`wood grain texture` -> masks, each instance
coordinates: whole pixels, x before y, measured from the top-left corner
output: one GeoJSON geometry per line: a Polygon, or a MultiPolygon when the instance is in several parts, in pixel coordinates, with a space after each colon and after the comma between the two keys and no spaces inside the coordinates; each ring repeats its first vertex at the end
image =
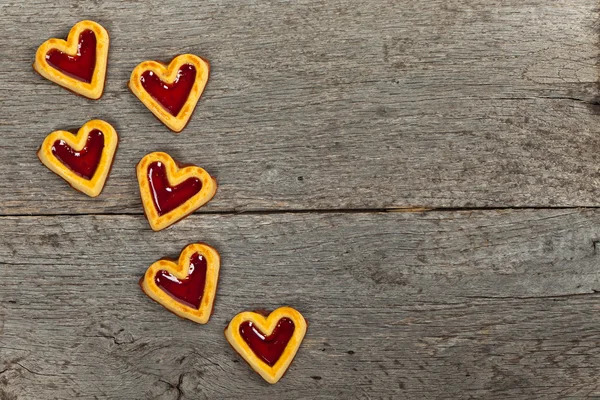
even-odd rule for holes
{"type": "Polygon", "coordinates": [[[597,378],[600,372],[598,291],[600,287],[599,257],[595,244],[600,236],[600,211],[564,210],[527,210],[498,212],[363,213],[251,215],[195,215],[166,231],[151,233],[142,216],[0,217],[0,277],[0,323],[0,398],[23,400],[78,398],[143,399],[283,398],[288,399],[438,399],[442,398],[557,399],[600,396],[597,378]],[[144,296],[136,283],[149,265],[161,256],[176,256],[185,245],[199,239],[217,247],[222,256],[222,269],[214,316],[205,327],[178,318],[144,296]],[[298,308],[310,322],[308,334],[289,372],[276,386],[269,386],[236,357],[221,333],[228,320],[241,310],[259,307],[273,308],[285,304],[298,308]]]}
{"type": "Polygon", "coordinates": [[[0,387],[0,400],[101,399],[447,399],[561,399],[600,398],[599,271],[600,210],[556,209],[457,212],[375,213],[377,209],[419,206],[433,208],[598,206],[600,133],[598,96],[599,12],[597,0],[442,0],[420,1],[400,0],[200,1],[0,0],[0,387]],[[214,316],[206,327],[179,319],[145,297],[136,283],[153,260],[173,256],[192,241],[205,241],[221,251],[222,269],[214,316]],[[243,309],[279,307],[285,303],[299,309],[310,322],[307,337],[288,374],[276,386],[268,386],[229,348],[221,332],[230,318],[243,309]],[[164,231],[151,233],[142,213],[133,166],[150,151],[166,151],[180,161],[199,164],[218,179],[220,187],[214,200],[197,214],[164,231]],[[199,54],[212,62],[211,80],[188,127],[177,137],[160,124],[125,87],[131,71],[141,60],[165,60],[184,52],[199,54]],[[40,164],[34,152],[52,130],[74,128],[95,117],[114,124],[122,139],[104,194],[93,200],[75,192],[40,164]],[[36,75],[31,68],[36,47],[49,37],[64,37],[75,22],[88,18],[102,23],[112,36],[105,96],[98,102],[78,97],[36,75]],[[350,212],[293,212],[354,210],[350,212]]]}
{"type": "Polygon", "coordinates": [[[0,160],[0,214],[141,213],[133,165],[149,152],[163,149],[182,161],[199,164],[218,178],[221,189],[206,211],[252,210],[380,208],[414,206],[443,207],[548,206],[598,206],[600,127],[597,114],[598,4],[596,0],[518,0],[491,2],[482,0],[280,1],[80,1],[0,0],[0,102],[0,160]],[[93,202],[77,193],[38,163],[34,153],[49,131],[78,126],[92,118],[103,118],[115,125],[123,138],[104,194],[93,202]],[[198,53],[212,62],[211,80],[190,124],[180,136],[172,135],[125,87],[133,66],[146,59],[166,60],[182,52],[198,53]],[[82,99],[35,75],[30,66],[36,47],[48,37],[64,37],[74,23],[86,17],[102,23],[112,36],[106,95],[99,102],[82,99]]]}

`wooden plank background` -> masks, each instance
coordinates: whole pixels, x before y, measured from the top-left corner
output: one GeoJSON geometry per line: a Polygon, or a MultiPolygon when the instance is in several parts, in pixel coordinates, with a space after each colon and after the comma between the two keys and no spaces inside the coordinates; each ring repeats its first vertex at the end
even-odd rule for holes
{"type": "Polygon", "coordinates": [[[228,398],[321,399],[560,399],[600,398],[600,297],[600,242],[599,5],[596,0],[421,0],[181,1],[82,1],[0,0],[0,399],[224,399],[228,398]],[[146,298],[136,283],[151,262],[177,253],[192,241],[205,241],[220,250],[223,261],[215,314],[205,327],[177,318],[146,298]],[[220,181],[214,200],[196,214],[163,232],[151,233],[142,213],[133,167],[144,154],[160,149],[179,159],[202,166],[220,181]],[[266,384],[229,348],[221,332],[229,319],[239,311],[258,307],[271,309],[286,303],[299,309],[310,322],[308,335],[288,374],[275,387],[266,384]],[[145,59],[167,60],[182,52],[198,53],[211,61],[211,80],[188,127],[178,136],[166,130],[125,87],[132,68],[145,59]],[[77,127],[92,118],[103,118],[115,125],[122,139],[105,192],[95,200],[75,192],[38,162],[35,152],[45,136],[53,130],[77,127]],[[112,36],[105,96],[97,102],[78,97],[36,75],[31,68],[36,47],[49,37],[65,37],[73,23],[86,18],[102,23],[112,36]]]}

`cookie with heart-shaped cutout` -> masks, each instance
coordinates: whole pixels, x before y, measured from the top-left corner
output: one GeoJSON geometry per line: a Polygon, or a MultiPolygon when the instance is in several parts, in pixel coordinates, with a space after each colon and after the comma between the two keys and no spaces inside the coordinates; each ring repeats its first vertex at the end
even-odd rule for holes
{"type": "Polygon", "coordinates": [[[279,381],[290,365],[298,350],[307,330],[307,324],[303,316],[296,310],[290,307],[280,307],[268,315],[257,312],[243,312],[235,316],[228,325],[225,331],[226,338],[235,351],[239,353],[246,362],[269,383],[273,384],[279,381]]]}
{"type": "Polygon", "coordinates": [[[209,77],[210,66],[208,62],[197,56],[190,54],[183,54],[172,59],[168,66],[156,61],[145,61],[136,66],[132,72],[128,85],[130,89],[155,116],[170,129],[175,132],[181,132],[189,121],[199,99],[203,92],[209,77]]]}
{"type": "Polygon", "coordinates": [[[136,167],[141,198],[145,214],[153,231],[161,230],[180,220],[210,201],[217,191],[217,182],[203,169],[194,165],[180,166],[165,152],[153,152],[143,157],[136,167]]]}
{"type": "Polygon", "coordinates": [[[75,93],[91,99],[99,99],[102,95],[104,89],[107,66],[109,45],[109,36],[105,28],[93,21],[86,20],[76,23],[69,32],[67,40],[52,38],[43,43],[37,50],[33,66],[34,70],[47,79],[60,85],[75,93]]]}
{"type": "Polygon", "coordinates": [[[37,153],[39,159],[45,166],[68,182],[73,188],[91,197],[96,197],[101,193],[111,168],[118,143],[118,136],[114,128],[107,122],[100,120],[91,120],[83,125],[76,134],[61,130],[53,132],[45,138],[37,153]]]}
{"type": "Polygon", "coordinates": [[[202,243],[195,243],[185,247],[180,254],[178,262],[167,259],[162,259],[152,264],[147,270],[144,276],[140,281],[141,288],[148,296],[170,311],[181,317],[202,324],[207,323],[212,313],[218,281],[220,265],[220,256],[214,248],[202,243]]]}

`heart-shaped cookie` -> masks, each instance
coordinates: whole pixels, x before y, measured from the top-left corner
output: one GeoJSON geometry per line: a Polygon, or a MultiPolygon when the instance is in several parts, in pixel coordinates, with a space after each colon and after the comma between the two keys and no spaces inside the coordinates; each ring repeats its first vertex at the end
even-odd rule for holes
{"type": "Polygon", "coordinates": [[[205,87],[209,77],[209,63],[197,56],[190,54],[184,54],[176,57],[167,65],[154,61],[145,61],[135,67],[131,75],[128,85],[130,89],[155,116],[170,129],[175,132],[181,132],[187,124],[205,87]]]}
{"type": "Polygon", "coordinates": [[[212,313],[217,286],[220,266],[220,256],[214,248],[202,243],[189,244],[183,249],[177,263],[167,259],[162,259],[152,264],[147,270],[144,276],[140,281],[141,288],[148,296],[172,312],[179,316],[201,324],[207,323],[212,313]]]}
{"type": "Polygon", "coordinates": [[[267,381],[272,384],[277,383],[286,371],[294,358],[306,333],[307,323],[301,314],[296,310],[290,307],[280,307],[267,316],[257,312],[243,312],[235,316],[228,325],[225,331],[226,338],[235,351],[239,353],[249,365],[267,381]]]}
{"type": "Polygon", "coordinates": [[[53,38],[46,41],[38,48],[33,66],[34,70],[47,79],[60,85],[78,94],[91,99],[99,99],[102,95],[104,89],[109,47],[109,35],[103,27],[94,21],[84,20],[73,26],[69,33],[67,40],[53,38]]]}
{"type": "Polygon", "coordinates": [[[47,167],[68,182],[73,188],[82,192],[91,197],[96,197],[101,193],[111,168],[118,143],[118,135],[110,124],[101,120],[91,120],[84,124],[78,131],[76,135],[70,132],[61,130],[53,132],[46,137],[37,153],[39,159],[47,167]]]}
{"type": "Polygon", "coordinates": [[[178,164],[167,154],[163,152],[155,152],[144,156],[137,165],[137,175],[143,207],[151,228],[155,231],[161,230],[180,220],[211,200],[217,189],[217,182],[202,168],[192,165],[179,168],[178,164]]]}

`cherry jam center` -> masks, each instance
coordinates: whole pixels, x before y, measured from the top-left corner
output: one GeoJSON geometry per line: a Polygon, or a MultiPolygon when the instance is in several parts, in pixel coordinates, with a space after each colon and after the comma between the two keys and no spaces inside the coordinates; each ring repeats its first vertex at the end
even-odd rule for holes
{"type": "Polygon", "coordinates": [[[246,321],[241,324],[239,330],[242,337],[256,355],[271,367],[275,365],[283,353],[293,334],[295,327],[292,320],[284,317],[280,320],[271,334],[267,336],[263,333],[250,321],[246,321]]]}
{"type": "Polygon", "coordinates": [[[157,286],[167,293],[173,298],[179,302],[193,308],[199,309],[204,294],[207,270],[207,263],[205,257],[195,252],[190,261],[188,275],[185,279],[180,280],[165,270],[160,270],[155,277],[155,282],[157,286]]]}
{"type": "Polygon", "coordinates": [[[158,161],[150,164],[147,171],[147,175],[154,204],[159,215],[163,215],[173,210],[181,205],[200,191],[202,187],[202,183],[200,179],[196,178],[189,178],[175,186],[170,186],[167,178],[166,168],[162,162],[158,161]]]}
{"type": "Polygon", "coordinates": [[[177,116],[186,102],[196,79],[196,69],[193,65],[185,64],[179,70],[173,83],[169,84],[164,82],[152,71],[145,71],[140,78],[141,83],[145,90],[171,114],[177,116]]]}
{"type": "Polygon", "coordinates": [[[79,176],[89,180],[94,176],[101,159],[104,146],[104,134],[100,131],[96,129],[89,132],[86,143],[82,149],[77,151],[72,148],[63,140],[59,140],[55,141],[52,147],[52,154],[62,163],[79,176]]]}
{"type": "Polygon", "coordinates": [[[46,59],[49,65],[56,69],[73,78],[87,83],[91,83],[96,64],[96,44],[97,40],[94,32],[88,29],[83,31],[80,35],[76,55],[71,55],[56,49],[51,49],[46,55],[46,59]]]}

